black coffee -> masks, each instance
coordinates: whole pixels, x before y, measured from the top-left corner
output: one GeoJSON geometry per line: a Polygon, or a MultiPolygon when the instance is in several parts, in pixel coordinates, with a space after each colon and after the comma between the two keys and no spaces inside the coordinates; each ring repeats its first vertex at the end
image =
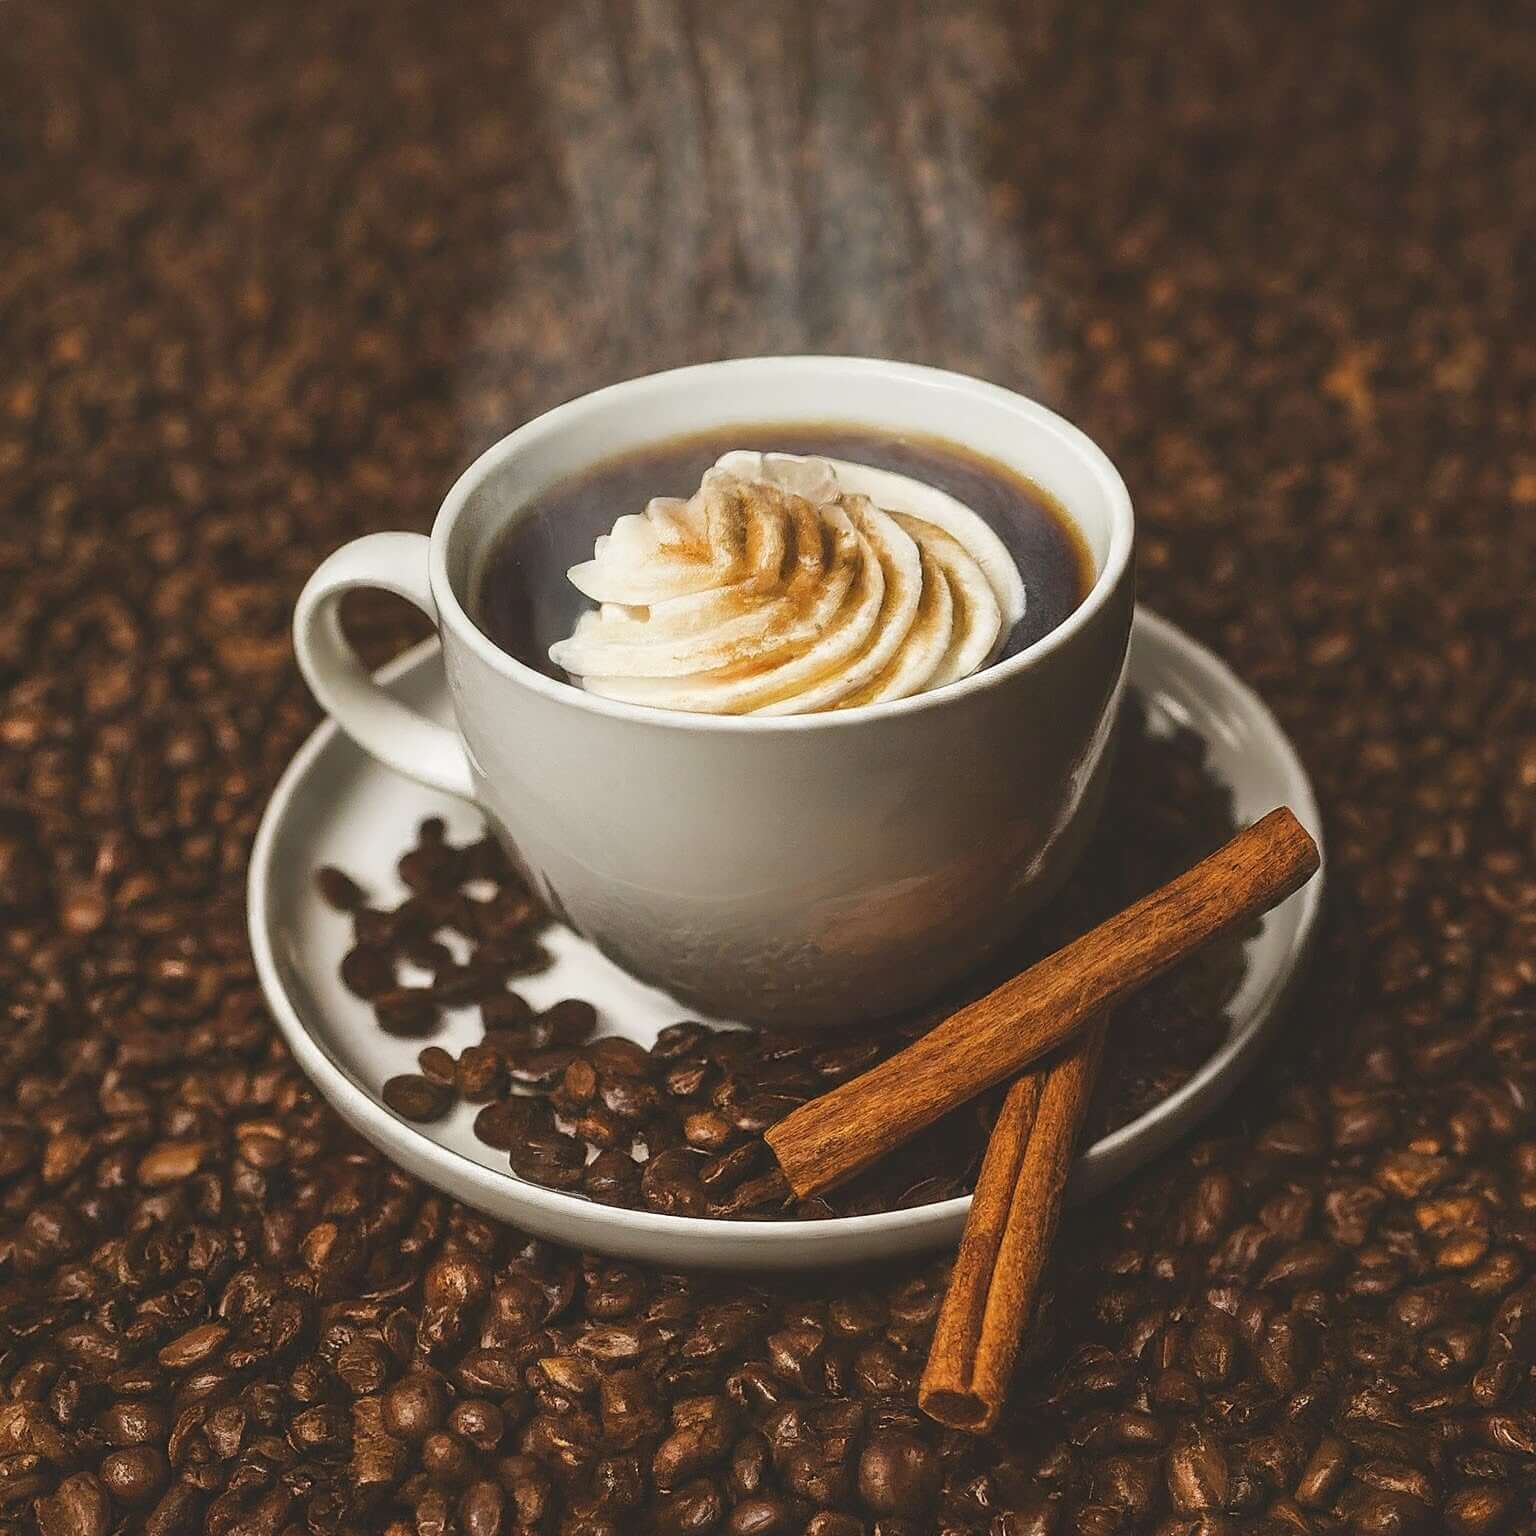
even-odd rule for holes
{"type": "Polygon", "coordinates": [[[1027,596],[1025,616],[1015,625],[998,660],[1020,651],[1058,626],[1081,603],[1093,581],[1093,563],[1077,529],[1058,502],[1040,487],[1003,466],[938,438],[896,435],[841,426],[794,423],[723,429],[676,438],[607,460],[550,488],[508,527],[488,556],[472,607],[479,626],[505,651],[548,676],[566,680],[548,658],[548,646],[567,637],[590,602],[565,578],[568,568],[591,557],[594,541],[623,514],[640,512],[653,496],[689,497],[698,487],[703,474],[724,452],[737,449],[826,455],[906,474],[949,493],[984,519],[1008,548],[1023,578],[1027,596]]]}

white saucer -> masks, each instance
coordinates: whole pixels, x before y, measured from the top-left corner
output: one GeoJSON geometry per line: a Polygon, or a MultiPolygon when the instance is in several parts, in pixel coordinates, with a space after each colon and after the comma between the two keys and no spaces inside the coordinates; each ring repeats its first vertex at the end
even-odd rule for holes
{"type": "MultiPolygon", "coordinates": [[[[314,887],[315,869],[331,863],[358,877],[381,905],[404,898],[393,864],[424,816],[442,816],[454,841],[477,837],[483,824],[474,807],[417,785],[382,768],[329,722],[317,729],[282,775],[253,847],[248,886],[250,935],[268,1002],[299,1064],[346,1121],[400,1165],[455,1197],[528,1231],[572,1246],[679,1267],[781,1269],[872,1260],[954,1244],[970,1200],[822,1221],[742,1222],[686,1218],[613,1208],[528,1183],[511,1174],[504,1156],[474,1140],[471,1110],[461,1105],[442,1122],[422,1127],[401,1120],[381,1104],[380,1089],[389,1076],[414,1070],[421,1042],[390,1038],[379,1029],[370,1008],[341,986],[336,967],[351,941],[350,920],[323,904],[314,887]]],[[[1246,823],[1286,803],[1317,838],[1322,826],[1310,782],[1284,733],[1262,703],[1223,663],[1168,622],[1139,609],[1133,633],[1128,680],[1145,699],[1152,725],[1188,726],[1208,741],[1210,769],[1232,786],[1239,822],[1246,823]]],[[[1091,1197],[1155,1155],[1217,1105],[1251,1064],[1306,958],[1323,896],[1321,874],[1269,915],[1247,951],[1248,973],[1230,1009],[1229,1039],[1186,1084],[1148,1112],[1086,1149],[1073,1178],[1072,1198],[1091,1197]]],[[[568,929],[555,928],[546,937],[555,965],[514,985],[536,1008],[573,995],[599,1007],[603,1028],[649,1044],[659,1028],[694,1014],[619,970],[568,929]]],[[[445,721],[451,717],[436,641],[425,641],[379,673],[405,701],[445,721]]],[[[457,1051],[480,1036],[476,1009],[449,1012],[435,1042],[457,1051]]]]}

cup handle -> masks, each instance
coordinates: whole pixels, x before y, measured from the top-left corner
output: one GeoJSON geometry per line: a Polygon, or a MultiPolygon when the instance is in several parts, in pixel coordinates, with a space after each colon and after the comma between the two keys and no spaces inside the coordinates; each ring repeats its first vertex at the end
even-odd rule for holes
{"type": "Polygon", "coordinates": [[[345,592],[362,586],[382,589],[409,600],[437,625],[439,614],[428,583],[428,537],[412,532],[382,532],[358,538],[332,553],[312,574],[299,596],[294,615],[294,645],[300,669],[320,705],[359,746],[390,768],[425,785],[473,801],[473,781],[465,747],[455,731],[434,722],[401,703],[372,678],[345,637],[339,622],[339,603],[345,592]]]}

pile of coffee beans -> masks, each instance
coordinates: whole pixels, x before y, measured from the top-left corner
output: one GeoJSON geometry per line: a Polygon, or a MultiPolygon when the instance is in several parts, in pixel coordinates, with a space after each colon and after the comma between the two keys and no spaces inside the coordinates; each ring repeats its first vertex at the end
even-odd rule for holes
{"type": "Polygon", "coordinates": [[[1290,1071],[1252,1089],[1218,1130],[1066,1221],[1049,1296],[1032,1331],[1005,1423],[983,1441],[935,1428],[913,1399],[948,1261],[773,1280],[667,1274],[534,1242],[430,1191],[353,1140],[296,1071],[243,986],[234,941],[215,928],[208,941],[175,945],[123,1012],[117,974],[78,963],[79,991],[33,976],[16,995],[0,1061],[8,1112],[0,1124],[0,1343],[0,1531],[102,1536],[109,1531],[470,1536],[811,1532],[813,1536],[1063,1533],[1525,1532],[1536,1489],[1536,1125],[1536,1015],[1505,1010],[1453,1016],[1405,1003],[1397,1039],[1345,1054],[1326,1078],[1290,1071]]]}
{"type": "MultiPolygon", "coordinates": [[[[382,1031],[414,1039],[432,1036],[446,1006],[477,1004],[483,1036],[456,1056],[436,1044],[421,1049],[418,1072],[396,1076],[383,1087],[384,1102],[405,1120],[439,1121],[461,1102],[479,1106],[473,1125],[479,1140],[508,1154],[511,1170],[522,1178],[606,1203],[680,1215],[754,1219],[861,1214],[948,1199],[970,1190],[1000,1098],[995,1093],[959,1110],[844,1188],[805,1201],[792,1196],[761,1135],[786,1113],[885,1059],[958,1005],[1187,867],[1234,832],[1229,793],[1206,769],[1201,739],[1186,730],[1154,735],[1135,697],[1124,704],[1106,810],[1080,871],[1048,913],[980,978],[922,1013],[885,1026],[809,1035],[788,1030],[713,1030],[693,1021],[666,1027],[648,1050],[613,1033],[599,1036],[596,1010],[573,998],[537,1014],[507,982],[548,962],[537,936],[546,919],[490,837],[459,848],[446,842],[441,821],[426,821],[397,866],[410,895],[390,910],[371,906],[360,884],[334,867],[316,873],[322,897],[351,916],[356,943],[339,962],[343,983],[371,1003],[382,1031]],[[401,985],[404,967],[430,979],[401,985]]],[[[1149,987],[1121,1011],[1090,1123],[1093,1134],[1115,1128],[1182,1084],[1226,1034],[1225,1006],[1242,976],[1241,942],[1232,939],[1149,987]]]]}
{"type": "MultiPolygon", "coordinates": [[[[644,6],[547,6],[60,4],[0,5],[0,245],[0,1403],[0,1536],[1193,1536],[1536,1536],[1536,1018],[1536,602],[1530,305],[1529,44],[1492,5],[1226,6],[1213,26],[1178,6],[644,6]],[[1273,706],[1317,782],[1328,830],[1328,912],[1312,975],[1258,1073],[1219,1114],[1133,1179],[1067,1216],[1003,1426],[979,1442],[937,1430],[913,1400],[946,1261],[783,1280],[669,1275],[532,1242],[423,1187],[352,1136],[294,1067],[259,1000],[244,927],[244,872],[262,804],[320,714],[294,667],[287,625],[307,573],[348,537],[425,521],[469,456],[561,398],[676,362],[804,347],[929,358],[1059,405],[1108,448],[1136,495],[1139,594],[1216,651],[1273,706]],[[827,38],[846,77],[784,91],[827,38]],[[777,188],[770,207],[733,194],[755,149],[777,188]]],[[[418,614],[357,594],[346,619],[372,666],[426,632],[418,614]]],[[[1154,1020],[1120,1019],[1120,1065],[1154,1020]]]]}

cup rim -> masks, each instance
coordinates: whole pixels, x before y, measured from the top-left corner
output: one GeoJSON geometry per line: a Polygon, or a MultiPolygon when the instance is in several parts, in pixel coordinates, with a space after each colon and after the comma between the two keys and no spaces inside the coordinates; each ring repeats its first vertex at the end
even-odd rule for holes
{"type": "Polygon", "coordinates": [[[1006,683],[1070,642],[1108,602],[1129,566],[1134,540],[1134,515],[1128,488],[1109,457],[1086,433],[1052,410],[1012,390],[953,371],[923,365],[856,356],[795,354],[724,359],[674,368],[619,381],[558,404],[510,432],[480,453],[451,485],[433,522],[429,546],[429,580],[441,627],[495,671],[553,702],[615,719],[676,730],[786,734],[848,727],[937,709],[1006,683]],[[1110,537],[1107,555],[1086,596],[1062,623],[1013,656],[941,688],[903,698],[818,713],[778,716],[706,714],[613,700],[546,676],[497,646],[470,617],[448,576],[447,553],[454,527],[476,488],[494,471],[539,440],[570,425],[584,413],[629,397],[631,402],[710,374],[782,373],[787,381],[808,371],[862,377],[878,376],[959,391],[1004,406],[1050,434],[1087,465],[1110,507],[1110,537]]]}

